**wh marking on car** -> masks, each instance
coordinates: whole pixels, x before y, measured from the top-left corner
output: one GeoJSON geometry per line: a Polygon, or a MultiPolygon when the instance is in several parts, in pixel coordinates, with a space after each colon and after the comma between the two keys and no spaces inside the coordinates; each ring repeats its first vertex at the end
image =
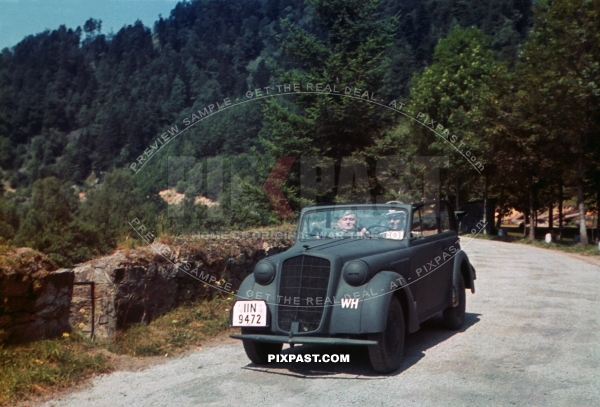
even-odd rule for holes
{"type": "Polygon", "coordinates": [[[421,323],[441,311],[447,328],[457,330],[463,326],[465,314],[466,287],[474,293],[475,271],[465,252],[460,249],[457,217],[449,202],[442,200],[407,204],[315,205],[302,210],[294,246],[285,252],[261,260],[242,284],[231,312],[231,327],[241,327],[241,333],[230,337],[241,339],[247,355],[254,364],[266,364],[270,354],[278,354],[284,344],[356,345],[366,347],[373,369],[386,374],[400,367],[406,334],[418,331],[421,323]]]}

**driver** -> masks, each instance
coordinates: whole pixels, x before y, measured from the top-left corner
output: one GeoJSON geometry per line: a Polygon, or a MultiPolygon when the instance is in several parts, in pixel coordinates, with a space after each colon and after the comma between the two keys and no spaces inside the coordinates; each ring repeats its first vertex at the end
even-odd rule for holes
{"type": "Polygon", "coordinates": [[[328,231],[327,236],[330,237],[366,237],[368,233],[365,227],[361,228],[357,225],[358,221],[356,212],[352,210],[344,210],[341,214],[336,224],[333,228],[328,231]]]}
{"type": "Polygon", "coordinates": [[[338,229],[345,231],[355,231],[357,228],[356,224],[357,220],[356,215],[352,210],[348,210],[341,214],[343,215],[339,219],[337,223],[338,229]]]}

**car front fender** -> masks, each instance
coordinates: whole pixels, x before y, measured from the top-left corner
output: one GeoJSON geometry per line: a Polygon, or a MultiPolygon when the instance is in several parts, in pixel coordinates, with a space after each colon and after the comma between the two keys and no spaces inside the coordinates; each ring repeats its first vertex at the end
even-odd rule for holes
{"type": "Polygon", "coordinates": [[[456,290],[459,286],[458,280],[460,275],[462,274],[465,284],[465,288],[470,288],[472,293],[475,293],[475,288],[474,281],[476,277],[474,268],[471,264],[466,253],[461,249],[456,255],[454,260],[453,277],[453,284],[456,290]]]}
{"type": "Polygon", "coordinates": [[[401,304],[407,324],[408,332],[416,332],[419,328],[419,324],[412,294],[406,281],[400,274],[390,271],[380,271],[368,282],[365,292],[376,294],[363,300],[362,303],[360,321],[360,333],[375,333],[384,331],[386,327],[388,310],[392,295],[398,296],[401,304]]]}

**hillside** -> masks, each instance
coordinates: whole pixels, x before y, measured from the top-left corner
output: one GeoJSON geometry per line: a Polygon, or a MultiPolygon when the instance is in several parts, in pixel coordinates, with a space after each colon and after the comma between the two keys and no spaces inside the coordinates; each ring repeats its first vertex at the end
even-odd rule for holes
{"type": "MultiPolygon", "coordinates": [[[[441,170],[439,193],[458,204],[474,199],[498,198],[499,211],[517,210],[528,215],[579,195],[584,205],[596,205],[600,188],[600,173],[594,168],[600,157],[596,134],[598,119],[594,77],[578,78],[578,73],[597,71],[554,65],[544,34],[530,35],[566,18],[568,9],[551,14],[544,5],[536,9],[530,1],[492,0],[361,1],[357,0],[199,0],[177,3],[169,15],[148,27],[137,21],[113,34],[103,33],[101,21],[91,18],[79,27],[62,27],[31,35],[0,55],[0,242],[36,248],[62,266],[79,262],[128,244],[133,239],[209,231],[226,231],[282,223],[265,192],[269,174],[283,174],[285,179],[272,180],[271,191],[281,191],[293,212],[315,200],[352,201],[362,187],[372,199],[379,194],[386,199],[409,200],[422,195],[424,180],[413,158],[446,155],[450,164],[441,170]],[[412,123],[363,101],[329,95],[267,98],[222,109],[277,84],[315,82],[351,86],[377,94],[380,99],[411,102],[415,115],[426,112],[427,123],[412,123]],[[361,185],[350,173],[350,189],[338,185],[310,199],[301,194],[301,156],[324,156],[332,165],[333,182],[343,180],[342,168],[350,168],[343,157],[362,157],[368,185],[361,185]],[[561,84],[546,80],[555,77],[576,75],[570,84],[589,83],[577,93],[591,110],[578,112],[581,100],[543,107],[553,99],[537,95],[538,90],[568,97],[561,84]],[[403,171],[376,171],[377,160],[391,156],[408,164],[403,171]],[[281,157],[295,157],[284,174],[274,163],[281,157]],[[433,122],[445,129],[446,144],[435,138],[433,122]],[[580,155],[583,165],[573,166],[573,151],[580,155]],[[485,171],[472,169],[476,157],[485,171]],[[195,117],[193,126],[184,129],[186,120],[195,117]],[[577,117],[570,125],[560,117],[577,117]],[[470,150],[458,151],[459,141],[470,150]],[[545,61],[535,67],[526,61],[545,61]],[[556,70],[543,73],[539,66],[556,70]]],[[[590,27],[572,32],[594,34],[594,13],[580,23],[590,27]]],[[[593,65],[598,54],[591,38],[586,61],[593,65]]],[[[555,7],[574,5],[578,0],[564,0],[555,7]]],[[[555,43],[572,38],[564,34],[555,43]]]]}

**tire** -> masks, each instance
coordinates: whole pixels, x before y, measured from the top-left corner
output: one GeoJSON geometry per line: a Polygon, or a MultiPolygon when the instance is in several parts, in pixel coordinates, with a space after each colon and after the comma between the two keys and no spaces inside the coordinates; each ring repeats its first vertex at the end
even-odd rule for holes
{"type": "MultiPolygon", "coordinates": [[[[260,342],[251,340],[243,339],[243,346],[247,356],[254,364],[261,365],[268,363],[268,354],[277,354],[281,352],[283,345],[282,343],[272,343],[260,342]]],[[[249,332],[245,332],[242,329],[242,334],[251,333],[249,332]]]]}
{"type": "Polygon", "coordinates": [[[369,335],[369,340],[377,340],[378,344],[374,345],[368,346],[369,356],[371,364],[374,370],[381,373],[389,373],[397,370],[400,366],[404,348],[405,334],[405,328],[403,312],[399,301],[394,295],[390,302],[387,318],[386,328],[384,332],[369,335]]]}
{"type": "Polygon", "coordinates": [[[451,306],[447,308],[443,311],[444,324],[447,329],[454,330],[458,330],[462,328],[464,323],[465,315],[466,302],[465,287],[464,279],[461,273],[459,277],[458,298],[459,304],[455,307],[451,306]]]}

